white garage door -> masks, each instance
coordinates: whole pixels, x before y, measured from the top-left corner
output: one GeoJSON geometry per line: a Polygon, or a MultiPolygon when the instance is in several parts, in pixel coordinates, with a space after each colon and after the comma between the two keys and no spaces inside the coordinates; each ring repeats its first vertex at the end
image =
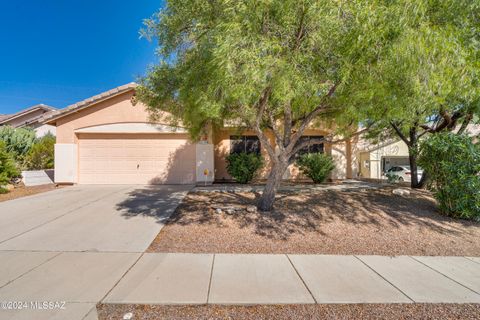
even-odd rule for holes
{"type": "Polygon", "coordinates": [[[195,168],[195,146],[189,142],[186,134],[113,134],[109,135],[103,134],[81,134],[79,138],[79,184],[190,184],[194,182],[195,168]]]}

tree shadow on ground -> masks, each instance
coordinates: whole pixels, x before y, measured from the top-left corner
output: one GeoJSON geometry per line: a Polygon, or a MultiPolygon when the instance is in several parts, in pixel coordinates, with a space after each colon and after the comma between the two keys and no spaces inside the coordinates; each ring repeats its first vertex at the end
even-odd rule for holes
{"type": "Polygon", "coordinates": [[[391,194],[391,190],[366,190],[344,191],[326,190],[313,193],[281,193],[277,198],[273,212],[260,212],[250,213],[245,210],[246,206],[255,204],[259,197],[260,193],[191,193],[168,221],[168,224],[184,226],[193,225],[208,225],[220,228],[229,228],[234,224],[236,228],[245,229],[252,229],[255,234],[266,238],[287,240],[292,234],[299,234],[303,235],[313,232],[319,235],[328,236],[328,230],[331,225],[339,225],[346,230],[353,227],[380,231],[400,229],[408,229],[415,232],[431,232],[439,234],[459,236],[466,232],[467,228],[480,225],[474,222],[449,218],[441,215],[437,210],[435,201],[425,192],[414,192],[408,197],[403,197],[391,194]],[[233,215],[216,214],[214,207],[222,204],[227,207],[240,208],[233,215]]]}
{"type": "Polygon", "coordinates": [[[192,186],[178,185],[152,185],[150,186],[140,187],[128,193],[128,197],[124,200],[116,205],[117,210],[121,212],[122,216],[128,219],[140,216],[154,218],[157,223],[165,223],[175,210],[186,194],[191,187],[192,186]]]}

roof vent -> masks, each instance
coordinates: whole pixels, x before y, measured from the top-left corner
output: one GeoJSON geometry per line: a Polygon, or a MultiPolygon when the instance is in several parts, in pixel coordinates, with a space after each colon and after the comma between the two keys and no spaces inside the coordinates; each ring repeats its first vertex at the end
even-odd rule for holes
{"type": "Polygon", "coordinates": [[[135,106],[137,104],[138,100],[136,96],[136,94],[133,94],[130,100],[132,105],[135,106]]]}

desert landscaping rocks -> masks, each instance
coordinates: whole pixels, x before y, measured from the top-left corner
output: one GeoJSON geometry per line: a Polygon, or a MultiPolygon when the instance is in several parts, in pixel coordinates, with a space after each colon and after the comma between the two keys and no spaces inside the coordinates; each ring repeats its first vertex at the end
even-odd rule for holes
{"type": "Polygon", "coordinates": [[[396,189],[392,190],[392,193],[396,195],[404,196],[408,196],[410,195],[410,191],[409,191],[405,189],[396,189]]]}
{"type": "Polygon", "coordinates": [[[224,253],[271,253],[316,254],[433,255],[457,255],[477,256],[480,251],[480,227],[478,223],[454,219],[442,216],[438,211],[435,200],[427,190],[413,190],[408,198],[392,194],[392,187],[386,187],[378,190],[354,191],[325,190],[309,194],[287,194],[279,192],[282,197],[275,202],[275,210],[271,212],[253,211],[259,194],[249,193],[239,193],[235,194],[190,192],[150,246],[147,252],[224,253]],[[238,208],[234,214],[216,214],[215,208],[238,208]]]}
{"type": "Polygon", "coordinates": [[[440,319],[444,320],[475,319],[480,312],[480,304],[425,304],[415,303],[403,304],[397,303],[395,304],[308,304],[286,305],[254,305],[250,306],[228,305],[194,305],[183,306],[161,305],[102,304],[98,305],[100,320],[106,320],[121,319],[125,312],[133,312],[135,319],[153,320],[160,319],[182,320],[187,319],[204,319],[215,320],[234,319],[253,320],[264,319],[287,320],[294,319],[331,320],[338,319],[347,320],[370,319],[397,319],[401,320],[420,319],[440,319]]]}
{"type": "MultiPolygon", "coordinates": [[[[340,183],[330,183],[318,184],[308,183],[284,184],[279,187],[278,191],[285,193],[314,193],[319,191],[330,190],[346,191],[353,190],[363,190],[378,189],[382,187],[382,184],[356,180],[347,180],[340,183]]],[[[231,183],[233,184],[215,184],[208,186],[198,186],[193,189],[192,192],[210,193],[210,192],[217,193],[231,193],[235,194],[252,192],[255,193],[261,193],[265,186],[261,184],[247,185],[237,184],[231,183]]]]}
{"type": "Polygon", "coordinates": [[[231,215],[244,211],[244,207],[242,206],[234,206],[216,205],[212,205],[211,208],[212,209],[218,214],[227,213],[225,214],[231,215]]]}

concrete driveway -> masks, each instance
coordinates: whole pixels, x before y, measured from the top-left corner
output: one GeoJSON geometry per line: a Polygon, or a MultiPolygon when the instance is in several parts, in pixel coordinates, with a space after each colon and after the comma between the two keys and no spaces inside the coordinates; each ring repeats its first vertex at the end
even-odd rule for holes
{"type": "Polygon", "coordinates": [[[165,221],[193,186],[74,186],[28,197],[0,203],[0,319],[97,319],[95,307],[138,260],[161,229],[165,221]],[[53,303],[53,309],[42,307],[42,303],[53,303]]]}
{"type": "Polygon", "coordinates": [[[81,251],[104,252],[143,252],[159,232],[166,218],[172,213],[192,186],[123,186],[80,186],[68,187],[53,191],[28,197],[0,203],[0,250],[45,251],[81,251]]]}

